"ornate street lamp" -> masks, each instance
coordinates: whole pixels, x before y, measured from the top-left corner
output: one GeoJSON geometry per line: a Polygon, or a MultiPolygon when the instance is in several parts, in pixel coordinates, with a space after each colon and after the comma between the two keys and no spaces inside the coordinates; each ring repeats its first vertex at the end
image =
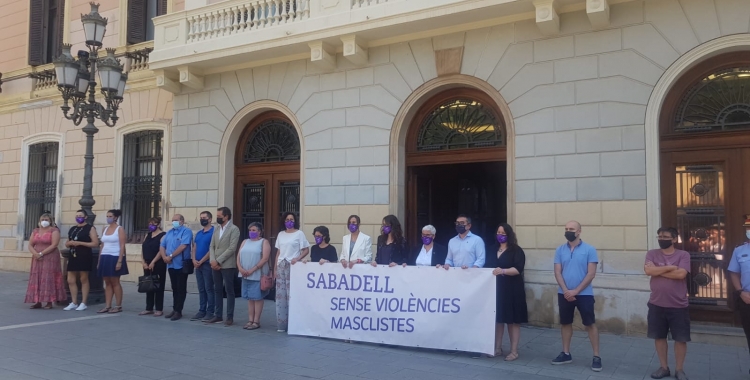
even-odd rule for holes
{"type": "Polygon", "coordinates": [[[59,90],[62,94],[64,102],[61,108],[66,118],[73,121],[77,127],[85,119],[87,124],[81,129],[86,135],[86,149],[85,153],[83,194],[78,203],[87,215],[87,221],[93,225],[96,216],[91,209],[95,202],[92,195],[93,158],[93,139],[98,130],[93,123],[98,119],[111,128],[118,121],[117,110],[123,98],[127,76],[123,74],[123,66],[114,55],[115,49],[108,48],[106,57],[99,59],[99,52],[106,29],[107,20],[98,13],[99,4],[91,2],[91,13],[81,16],[88,51],[79,51],[77,60],[71,56],[71,45],[65,43],[62,55],[54,61],[59,90]],[[101,91],[105,101],[104,105],[96,101],[96,73],[98,69],[101,91]]]}
{"type": "MultiPolygon", "coordinates": [[[[77,61],[71,54],[71,45],[64,43],[62,55],[54,61],[58,84],[58,88],[62,95],[64,102],[61,108],[65,117],[77,126],[85,119],[87,124],[81,129],[86,135],[86,149],[84,157],[84,172],[82,197],[79,201],[82,210],[86,212],[87,222],[93,225],[96,217],[92,209],[95,202],[92,195],[93,159],[93,139],[98,130],[94,123],[97,119],[112,128],[118,120],[117,113],[118,108],[123,99],[127,75],[123,73],[123,66],[114,55],[115,50],[110,48],[106,49],[107,55],[103,59],[98,56],[106,30],[107,20],[98,13],[99,4],[91,2],[91,13],[81,16],[88,52],[79,50],[77,61]],[[98,69],[101,91],[105,101],[104,105],[96,101],[96,73],[98,69]]],[[[92,270],[89,276],[91,286],[89,303],[100,303],[103,290],[101,279],[96,275],[96,271],[92,270]]],[[[98,260],[98,249],[94,248],[92,268],[95,268],[98,260]]]]}

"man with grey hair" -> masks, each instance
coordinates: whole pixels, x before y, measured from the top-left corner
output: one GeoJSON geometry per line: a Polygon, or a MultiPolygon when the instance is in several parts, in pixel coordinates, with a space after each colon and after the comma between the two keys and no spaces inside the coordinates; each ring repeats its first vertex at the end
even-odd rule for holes
{"type": "Polygon", "coordinates": [[[192,236],[192,232],[188,227],[184,226],[184,217],[179,214],[175,214],[172,219],[172,227],[163,238],[161,242],[160,254],[167,266],[173,293],[173,311],[164,316],[172,321],[181,319],[184,304],[187,292],[187,282],[189,273],[192,273],[191,250],[192,236]]]}
{"type": "Polygon", "coordinates": [[[435,227],[431,225],[426,225],[422,230],[421,240],[423,245],[415,250],[412,254],[409,260],[409,265],[424,266],[439,266],[444,264],[447,254],[447,248],[434,242],[436,231],[435,227]]]}

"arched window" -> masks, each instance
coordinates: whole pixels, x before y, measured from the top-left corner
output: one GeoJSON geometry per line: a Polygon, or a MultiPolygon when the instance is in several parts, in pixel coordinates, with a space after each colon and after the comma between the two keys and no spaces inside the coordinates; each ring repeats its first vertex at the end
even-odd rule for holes
{"type": "Polygon", "coordinates": [[[296,131],[290,123],[281,119],[274,118],[264,121],[256,127],[248,138],[243,151],[242,164],[277,162],[288,161],[296,161],[300,160],[300,142],[296,131]]]}
{"type": "Polygon", "coordinates": [[[479,101],[466,98],[459,98],[443,102],[426,115],[419,129],[416,143],[418,151],[431,151],[485,147],[506,146],[504,129],[501,122],[497,120],[496,116],[479,101]]]}
{"type": "Polygon", "coordinates": [[[750,66],[746,67],[735,67],[714,72],[706,76],[690,88],[682,99],[676,112],[673,132],[690,132],[727,131],[750,128],[750,66]]]}

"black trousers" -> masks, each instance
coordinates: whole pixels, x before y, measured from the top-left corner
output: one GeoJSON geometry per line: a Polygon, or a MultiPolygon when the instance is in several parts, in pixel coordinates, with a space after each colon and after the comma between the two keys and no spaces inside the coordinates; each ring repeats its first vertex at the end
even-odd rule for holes
{"type": "Polygon", "coordinates": [[[740,312],[741,320],[742,325],[745,333],[748,345],[750,351],[750,306],[740,299],[738,301],[738,307],[740,312]]]}
{"type": "Polygon", "coordinates": [[[170,268],[168,270],[171,282],[173,294],[173,309],[175,312],[182,313],[187,293],[187,285],[188,275],[181,272],[181,269],[174,269],[170,268]]]}
{"type": "Polygon", "coordinates": [[[166,264],[161,260],[154,264],[154,270],[150,272],[145,270],[145,274],[155,274],[159,276],[159,287],[157,291],[146,293],[146,310],[153,311],[155,306],[156,311],[163,311],[164,297],[167,269],[166,264]]]}
{"type": "Polygon", "coordinates": [[[234,281],[238,274],[238,268],[226,268],[228,269],[212,270],[214,284],[215,298],[215,309],[214,313],[215,317],[222,318],[223,314],[223,291],[226,291],[227,306],[226,319],[233,320],[233,316],[235,307],[235,302],[234,281]]]}

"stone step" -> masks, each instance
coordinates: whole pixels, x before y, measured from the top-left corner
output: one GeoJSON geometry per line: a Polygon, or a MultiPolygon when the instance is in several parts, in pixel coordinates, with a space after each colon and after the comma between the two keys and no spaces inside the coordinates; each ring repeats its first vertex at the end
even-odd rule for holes
{"type": "Polygon", "coordinates": [[[746,347],[747,341],[744,332],[742,328],[723,326],[696,324],[691,324],[691,341],[697,343],[703,343],[741,347],[746,347]]]}

